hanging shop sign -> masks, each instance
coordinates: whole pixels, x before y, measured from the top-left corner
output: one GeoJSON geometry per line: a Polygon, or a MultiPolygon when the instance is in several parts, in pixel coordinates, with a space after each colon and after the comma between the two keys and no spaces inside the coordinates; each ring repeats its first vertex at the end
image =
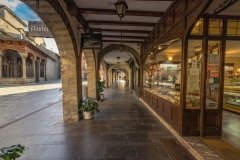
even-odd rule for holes
{"type": "Polygon", "coordinates": [[[53,37],[46,25],[43,22],[39,21],[29,21],[28,26],[28,36],[33,37],[38,37],[53,38],[53,37]]]}
{"type": "Polygon", "coordinates": [[[81,34],[81,48],[84,49],[101,49],[102,47],[102,34],[81,34]]]}

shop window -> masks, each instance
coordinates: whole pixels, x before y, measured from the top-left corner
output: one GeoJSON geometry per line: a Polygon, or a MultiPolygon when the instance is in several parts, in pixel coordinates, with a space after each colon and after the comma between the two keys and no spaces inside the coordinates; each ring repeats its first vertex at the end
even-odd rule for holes
{"type": "Polygon", "coordinates": [[[202,18],[198,21],[197,22],[192,30],[191,34],[194,35],[202,35],[203,33],[203,19],[202,18]]]}
{"type": "Polygon", "coordinates": [[[222,20],[220,19],[210,19],[209,22],[209,35],[221,35],[222,33],[222,20]]]}
{"type": "Polygon", "coordinates": [[[240,20],[228,20],[227,25],[227,35],[232,36],[239,36],[240,34],[240,20]]]}
{"type": "Polygon", "coordinates": [[[201,75],[202,57],[202,47],[201,45],[202,41],[200,40],[189,40],[188,57],[187,78],[186,76],[187,83],[186,102],[186,109],[199,109],[200,107],[200,93],[201,79],[201,75]]]}
{"type": "Polygon", "coordinates": [[[144,77],[144,88],[148,88],[149,84],[148,82],[149,76],[148,72],[147,72],[145,69],[143,73],[144,77]]]}
{"type": "Polygon", "coordinates": [[[206,98],[205,105],[207,109],[213,109],[218,108],[218,98],[219,90],[218,92],[219,80],[219,61],[220,57],[219,50],[219,42],[209,41],[208,53],[207,60],[207,65],[206,84],[206,98]]]}
{"type": "Polygon", "coordinates": [[[240,41],[232,41],[228,40],[226,44],[225,64],[224,80],[224,84],[223,103],[223,107],[225,110],[229,110],[229,111],[238,113],[240,106],[240,57],[238,48],[240,48],[237,46],[240,46],[240,41]]]}
{"type": "Polygon", "coordinates": [[[175,104],[176,106],[180,106],[180,97],[181,75],[181,49],[179,49],[178,46],[181,46],[181,41],[177,41],[168,48],[158,54],[155,55],[154,58],[149,57],[146,62],[151,62],[145,65],[148,71],[148,74],[145,74],[146,79],[145,81],[147,85],[145,85],[145,89],[150,92],[161,98],[166,100],[171,103],[175,104]],[[173,48],[178,48],[173,52],[173,48]]]}

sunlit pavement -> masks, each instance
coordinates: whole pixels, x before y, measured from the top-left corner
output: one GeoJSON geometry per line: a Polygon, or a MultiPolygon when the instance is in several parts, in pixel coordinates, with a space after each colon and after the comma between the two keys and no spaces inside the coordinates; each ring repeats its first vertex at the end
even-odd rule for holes
{"type": "MultiPolygon", "coordinates": [[[[61,103],[62,97],[62,92],[60,91],[61,87],[61,81],[59,80],[52,80],[54,81],[49,81],[31,84],[25,85],[0,85],[0,127],[14,121],[18,120],[18,119],[38,111],[42,109],[53,105],[57,103],[61,103]]],[[[83,86],[87,85],[87,81],[83,81],[83,86]]]]}

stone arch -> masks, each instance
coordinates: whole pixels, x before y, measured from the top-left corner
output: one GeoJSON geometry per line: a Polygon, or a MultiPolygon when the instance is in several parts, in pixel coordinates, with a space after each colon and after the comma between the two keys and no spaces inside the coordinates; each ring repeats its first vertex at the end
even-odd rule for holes
{"type": "Polygon", "coordinates": [[[124,69],[129,73],[130,73],[130,69],[129,66],[125,65],[121,65],[115,64],[117,65],[112,65],[108,68],[107,75],[108,75],[110,71],[114,68],[120,68],[124,69]]]}
{"type": "MultiPolygon", "coordinates": [[[[120,68],[125,69],[128,74],[128,78],[129,82],[131,82],[131,77],[132,79],[131,75],[131,71],[129,66],[127,65],[122,65],[116,64],[114,65],[110,65],[107,72],[107,78],[108,80],[112,78],[112,75],[110,73],[111,70],[115,68],[120,68]]],[[[110,85],[110,82],[112,81],[110,81],[106,84],[110,85]]],[[[130,83],[129,84],[130,87],[130,83]]]]}
{"type": "MultiPolygon", "coordinates": [[[[67,9],[63,1],[51,0],[41,0],[39,4],[39,16],[49,29],[51,33],[55,39],[60,54],[61,72],[62,79],[63,105],[63,113],[64,121],[79,121],[79,116],[78,105],[82,97],[81,72],[80,68],[81,64],[80,58],[78,58],[78,49],[76,40],[73,29],[68,19],[72,18],[66,11],[67,9]]],[[[20,0],[27,5],[36,12],[36,2],[27,0],[20,0]]],[[[77,20],[74,19],[72,23],[76,23],[77,25],[77,20]]],[[[77,28],[75,32],[77,32],[77,28]]]]}
{"type": "Polygon", "coordinates": [[[106,79],[107,75],[107,65],[103,59],[101,62],[101,63],[104,74],[103,75],[103,80],[106,80],[107,78],[106,79]]]}
{"type": "MultiPolygon", "coordinates": [[[[121,44],[112,44],[107,46],[98,53],[98,62],[102,62],[101,61],[105,55],[109,53],[110,52],[117,50],[119,50],[119,45],[121,44]]],[[[129,46],[125,45],[123,45],[124,47],[123,51],[132,53],[136,59],[139,65],[140,61],[140,54],[133,48],[129,46]]],[[[100,63],[98,63],[98,67],[100,67],[100,63]]]]}
{"type": "Polygon", "coordinates": [[[96,65],[95,56],[93,50],[89,49],[84,49],[83,51],[85,56],[87,67],[87,76],[88,92],[88,97],[98,98],[97,97],[97,85],[96,87],[97,79],[97,75],[98,77],[96,70],[96,65]]]}
{"type": "Polygon", "coordinates": [[[10,50],[8,46],[8,49],[4,49],[0,54],[0,65],[1,73],[0,78],[5,77],[11,77],[11,78],[15,77],[19,78],[22,77],[22,58],[19,53],[19,50],[13,48],[11,49],[10,50]]]}

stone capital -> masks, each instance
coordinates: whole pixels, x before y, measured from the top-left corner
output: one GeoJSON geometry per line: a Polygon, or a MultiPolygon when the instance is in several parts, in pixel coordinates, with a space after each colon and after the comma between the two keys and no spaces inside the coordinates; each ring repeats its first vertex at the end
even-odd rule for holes
{"type": "Polygon", "coordinates": [[[1,52],[0,50],[0,57],[4,56],[4,52],[1,52]]]}
{"type": "Polygon", "coordinates": [[[38,63],[41,63],[41,60],[40,59],[36,59],[37,64],[38,63]]]}
{"type": "Polygon", "coordinates": [[[30,58],[34,63],[36,61],[36,57],[30,57],[30,58]]]}
{"type": "Polygon", "coordinates": [[[21,57],[22,58],[26,59],[28,56],[28,54],[26,53],[19,53],[21,57]]]}

